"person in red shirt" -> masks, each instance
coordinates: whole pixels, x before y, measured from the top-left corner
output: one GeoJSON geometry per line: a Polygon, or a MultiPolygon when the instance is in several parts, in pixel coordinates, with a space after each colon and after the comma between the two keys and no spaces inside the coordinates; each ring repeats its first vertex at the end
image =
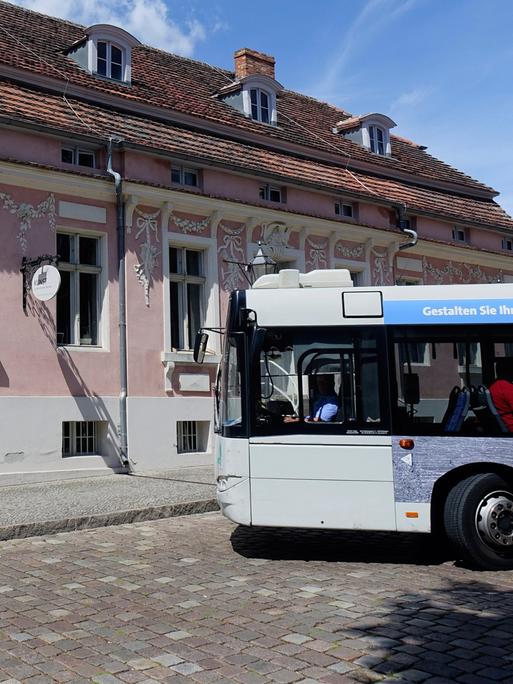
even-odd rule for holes
{"type": "Polygon", "coordinates": [[[513,358],[507,357],[496,360],[496,379],[489,389],[492,400],[497,410],[509,432],[513,432],[513,358]]]}

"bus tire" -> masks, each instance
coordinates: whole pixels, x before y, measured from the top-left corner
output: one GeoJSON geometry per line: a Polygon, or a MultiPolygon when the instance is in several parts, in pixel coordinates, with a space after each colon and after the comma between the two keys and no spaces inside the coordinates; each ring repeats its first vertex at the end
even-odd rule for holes
{"type": "Polygon", "coordinates": [[[513,569],[513,486],[497,474],[491,473],[480,473],[459,481],[449,493],[445,501],[444,510],[444,525],[449,540],[461,559],[480,569],[495,570],[513,569]]]}

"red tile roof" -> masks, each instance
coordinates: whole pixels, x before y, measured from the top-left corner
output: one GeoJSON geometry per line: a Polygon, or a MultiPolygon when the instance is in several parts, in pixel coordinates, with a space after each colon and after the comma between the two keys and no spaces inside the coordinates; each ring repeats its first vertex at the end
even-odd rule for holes
{"type": "Polygon", "coordinates": [[[305,185],[331,191],[335,194],[347,193],[360,197],[374,198],[378,201],[399,202],[405,203],[410,211],[442,216],[454,221],[513,229],[513,220],[492,200],[469,196],[463,196],[427,188],[419,185],[348,169],[343,161],[338,165],[302,157],[256,145],[228,139],[222,136],[125,112],[76,99],[43,92],[6,81],[0,81],[1,121],[3,116],[28,124],[66,131],[70,134],[92,136],[106,140],[112,133],[122,137],[125,144],[168,153],[170,157],[189,159],[263,177],[279,179],[283,183],[305,185]]]}
{"type": "Polygon", "coordinates": [[[346,112],[330,105],[291,91],[283,91],[278,98],[278,126],[265,126],[248,118],[214,95],[235,78],[232,72],[142,45],[132,49],[132,82],[130,86],[91,75],[64,53],[70,46],[84,37],[86,29],[80,25],[32,12],[0,0],[0,63],[32,74],[62,80],[70,89],[74,86],[86,86],[92,99],[102,94],[117,98],[125,107],[135,102],[156,107],[170,115],[174,112],[195,116],[200,122],[215,122],[226,126],[226,134],[240,137],[247,133],[261,135],[269,146],[293,142],[305,147],[305,154],[315,158],[320,152],[336,154],[345,165],[350,158],[352,169],[360,163],[371,164],[377,173],[398,172],[412,176],[412,181],[419,184],[434,182],[457,184],[462,192],[495,192],[490,188],[426,153],[421,147],[392,135],[392,158],[375,155],[341,135],[331,132],[336,123],[351,116],[346,112]]]}

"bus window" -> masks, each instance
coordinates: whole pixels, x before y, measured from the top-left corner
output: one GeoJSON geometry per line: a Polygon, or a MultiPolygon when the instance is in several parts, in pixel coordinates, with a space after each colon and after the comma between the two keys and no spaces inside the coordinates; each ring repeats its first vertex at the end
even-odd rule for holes
{"type": "Polygon", "coordinates": [[[481,346],[477,339],[473,339],[461,329],[443,333],[422,327],[395,330],[393,345],[396,396],[394,409],[395,431],[416,434],[461,434],[464,424],[468,429],[472,416],[470,401],[470,387],[482,385],[481,346]]]}
{"type": "Polygon", "coordinates": [[[242,424],[242,409],[240,347],[239,340],[235,335],[227,339],[224,357],[224,364],[223,375],[226,379],[221,406],[221,417],[222,425],[226,427],[236,426],[242,424]]]}
{"type": "Polygon", "coordinates": [[[384,348],[383,329],[304,329],[268,329],[258,354],[253,405],[256,411],[256,426],[267,428],[267,432],[280,430],[309,431],[313,427],[342,432],[353,430],[386,432],[388,421],[385,406],[386,383],[382,376],[384,365],[382,357],[384,348]]]}

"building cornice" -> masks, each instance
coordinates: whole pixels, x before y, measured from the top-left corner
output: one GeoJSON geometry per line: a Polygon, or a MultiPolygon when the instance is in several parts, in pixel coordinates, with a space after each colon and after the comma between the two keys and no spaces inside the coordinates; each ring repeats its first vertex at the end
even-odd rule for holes
{"type": "MultiPolygon", "coordinates": [[[[236,201],[195,194],[167,188],[149,186],[126,180],[123,185],[125,197],[136,197],[139,205],[161,207],[167,203],[174,211],[199,215],[210,216],[215,212],[224,219],[244,223],[252,216],[260,223],[283,222],[295,230],[331,237],[337,232],[337,240],[345,240],[363,243],[371,239],[374,245],[390,247],[400,243],[403,237],[397,230],[350,223],[308,216],[298,213],[285,212],[278,209],[245,204],[236,201]]],[[[0,162],[0,183],[33,190],[53,192],[62,197],[70,196],[113,203],[115,199],[114,184],[108,179],[80,176],[63,172],[25,166],[9,162],[0,162]]],[[[513,258],[509,255],[468,247],[462,247],[419,238],[417,245],[402,254],[408,254],[477,264],[513,272],[513,258]]]]}
{"type": "MultiPolygon", "coordinates": [[[[371,163],[354,159],[341,150],[344,160],[343,164],[339,155],[298,144],[240,129],[188,114],[155,106],[132,100],[128,101],[124,97],[106,93],[68,82],[66,86],[66,96],[76,97],[94,105],[105,105],[140,116],[146,116],[160,120],[165,123],[176,124],[224,137],[239,142],[254,144],[271,150],[286,152],[303,158],[327,162],[336,166],[350,166],[354,170],[370,173],[376,176],[398,180],[428,188],[479,198],[493,199],[499,193],[462,185],[454,182],[440,181],[410,174],[393,169],[376,166],[371,163]]],[[[62,94],[64,89],[63,81],[0,63],[0,76],[17,82],[21,85],[33,86],[49,91],[62,94]]]]}

